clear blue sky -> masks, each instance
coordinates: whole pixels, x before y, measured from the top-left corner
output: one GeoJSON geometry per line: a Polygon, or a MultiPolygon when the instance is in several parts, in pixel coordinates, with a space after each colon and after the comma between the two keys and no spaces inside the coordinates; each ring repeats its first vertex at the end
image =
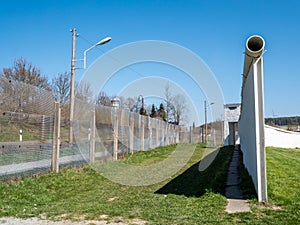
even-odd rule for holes
{"type": "MultiPolygon", "coordinates": [[[[255,0],[247,1],[235,0],[213,1],[192,0],[116,1],[76,0],[68,1],[64,0],[56,1],[45,0],[27,1],[1,1],[0,16],[1,37],[0,46],[0,69],[10,67],[16,58],[23,57],[39,68],[50,79],[58,74],[70,70],[71,46],[71,36],[70,29],[76,27],[80,36],[77,40],[77,47],[76,58],[82,58],[83,51],[105,36],[112,36],[112,42],[88,53],[88,64],[92,63],[98,56],[120,45],[141,40],[160,40],[174,42],[187,48],[199,55],[213,71],[222,89],[226,103],[240,102],[241,84],[244,48],[246,39],[253,34],[258,34],[264,37],[267,51],[264,56],[265,80],[265,111],[266,117],[275,115],[280,116],[287,116],[300,115],[299,87],[300,83],[300,1],[296,0],[278,1],[259,1],[255,0]]],[[[83,71],[76,70],[76,80],[81,78],[83,71]]]]}

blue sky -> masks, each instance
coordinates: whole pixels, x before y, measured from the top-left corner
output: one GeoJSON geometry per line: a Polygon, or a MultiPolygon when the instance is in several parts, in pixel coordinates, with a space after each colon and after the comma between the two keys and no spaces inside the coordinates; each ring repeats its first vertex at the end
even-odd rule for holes
{"type": "MultiPolygon", "coordinates": [[[[31,62],[50,78],[66,71],[70,71],[71,49],[71,36],[70,29],[76,27],[80,35],[77,40],[76,58],[82,58],[83,51],[106,36],[112,36],[112,42],[94,49],[88,53],[88,66],[100,55],[118,46],[131,42],[145,40],[160,40],[173,42],[189,49],[201,57],[214,73],[222,89],[226,103],[240,102],[242,71],[245,43],[248,37],[256,33],[264,37],[267,51],[264,56],[265,104],[265,116],[287,116],[300,115],[299,87],[300,83],[300,74],[299,70],[300,60],[300,2],[296,0],[278,1],[246,1],[236,0],[212,1],[192,0],[116,1],[76,0],[68,1],[64,0],[56,1],[44,0],[30,1],[1,1],[0,9],[0,25],[1,29],[0,48],[0,69],[10,67],[16,58],[23,57],[31,62]]],[[[80,79],[84,71],[76,69],[76,80],[80,79]]]]}

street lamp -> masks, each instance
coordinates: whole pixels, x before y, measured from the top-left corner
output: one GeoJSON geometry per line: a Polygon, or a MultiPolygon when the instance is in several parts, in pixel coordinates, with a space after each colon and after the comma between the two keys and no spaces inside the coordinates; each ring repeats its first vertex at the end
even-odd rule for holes
{"type": "MultiPolygon", "coordinates": [[[[207,102],[205,99],[204,104],[205,118],[205,144],[207,144],[207,102]]],[[[208,105],[208,106],[212,105],[215,103],[213,102],[208,105]]]]}
{"type": "Polygon", "coordinates": [[[84,59],[83,57],[84,65],[84,69],[86,69],[86,53],[90,50],[97,46],[102,45],[108,43],[111,39],[111,37],[107,37],[103,39],[94,45],[84,51],[84,59]]]}
{"type": "MultiPolygon", "coordinates": [[[[74,28],[71,30],[72,34],[72,48],[71,67],[71,73],[70,92],[70,118],[69,143],[72,143],[73,141],[73,127],[74,109],[74,88],[75,78],[74,80],[75,72],[75,63],[77,60],[75,60],[76,39],[76,37],[80,36],[76,33],[76,28],[74,28]]],[[[110,41],[111,39],[111,37],[106,37],[97,43],[86,50],[84,52],[84,59],[83,57],[84,65],[84,70],[86,67],[86,52],[99,45],[102,45],[110,41]]],[[[80,61],[82,61],[83,60],[78,60],[80,61]]]]}

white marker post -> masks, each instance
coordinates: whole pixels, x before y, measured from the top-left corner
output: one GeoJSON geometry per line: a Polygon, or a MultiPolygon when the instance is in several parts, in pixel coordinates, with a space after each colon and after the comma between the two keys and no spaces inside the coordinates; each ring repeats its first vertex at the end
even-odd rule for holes
{"type": "Polygon", "coordinates": [[[20,129],[19,138],[20,142],[22,142],[22,129],[20,129]]]}

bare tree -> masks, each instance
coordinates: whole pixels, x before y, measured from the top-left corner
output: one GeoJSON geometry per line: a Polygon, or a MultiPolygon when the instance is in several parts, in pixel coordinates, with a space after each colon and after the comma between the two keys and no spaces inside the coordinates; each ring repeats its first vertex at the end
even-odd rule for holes
{"type": "Polygon", "coordinates": [[[89,102],[93,101],[93,94],[91,89],[91,85],[89,83],[85,82],[80,82],[80,84],[76,84],[75,86],[76,93],[75,98],[76,96],[76,100],[80,100],[84,102],[89,102]]]}
{"type": "Polygon", "coordinates": [[[63,104],[65,104],[69,101],[70,93],[70,73],[68,72],[64,72],[66,73],[62,73],[58,74],[58,76],[52,79],[51,87],[56,100],[63,104]]]}
{"type": "Polygon", "coordinates": [[[183,95],[179,94],[173,95],[171,92],[171,88],[169,82],[165,87],[165,103],[166,107],[165,112],[166,110],[166,115],[167,121],[176,124],[180,124],[184,121],[184,117],[187,112],[186,111],[186,101],[183,95]]]}
{"type": "Polygon", "coordinates": [[[177,94],[172,99],[172,117],[175,123],[175,124],[179,125],[180,124],[184,121],[186,112],[186,100],[183,95],[177,94]]]}
{"type": "Polygon", "coordinates": [[[104,106],[111,106],[111,99],[105,92],[101,91],[98,96],[97,103],[98,104],[104,106]]]}
{"type": "Polygon", "coordinates": [[[133,98],[131,97],[127,97],[122,103],[122,108],[128,110],[132,112],[138,113],[140,108],[139,106],[139,102],[137,97],[133,98]]]}
{"type": "Polygon", "coordinates": [[[165,85],[165,94],[164,92],[165,96],[164,95],[165,99],[165,105],[166,119],[169,123],[170,120],[172,120],[171,116],[173,108],[172,105],[172,95],[171,90],[170,83],[167,83],[166,87],[165,85]]]}
{"type": "Polygon", "coordinates": [[[51,90],[46,76],[42,75],[39,69],[26,61],[26,59],[21,58],[14,61],[12,68],[4,68],[2,74],[1,72],[2,80],[1,84],[3,91],[3,93],[7,98],[5,103],[9,105],[8,110],[16,112],[25,112],[38,113],[43,108],[46,103],[43,95],[47,95],[47,99],[52,99],[52,95],[47,92],[51,90]]]}
{"type": "Polygon", "coordinates": [[[137,99],[134,99],[130,97],[127,98],[123,101],[122,106],[123,108],[128,110],[132,112],[138,112],[138,106],[137,102],[138,103],[137,99]]]}
{"type": "Polygon", "coordinates": [[[22,82],[41,88],[45,89],[50,90],[50,86],[48,82],[48,80],[46,76],[41,74],[41,72],[38,68],[34,66],[29,62],[27,62],[25,58],[20,58],[16,60],[15,60],[12,68],[5,68],[3,69],[3,73],[1,75],[10,80],[22,82]]]}

